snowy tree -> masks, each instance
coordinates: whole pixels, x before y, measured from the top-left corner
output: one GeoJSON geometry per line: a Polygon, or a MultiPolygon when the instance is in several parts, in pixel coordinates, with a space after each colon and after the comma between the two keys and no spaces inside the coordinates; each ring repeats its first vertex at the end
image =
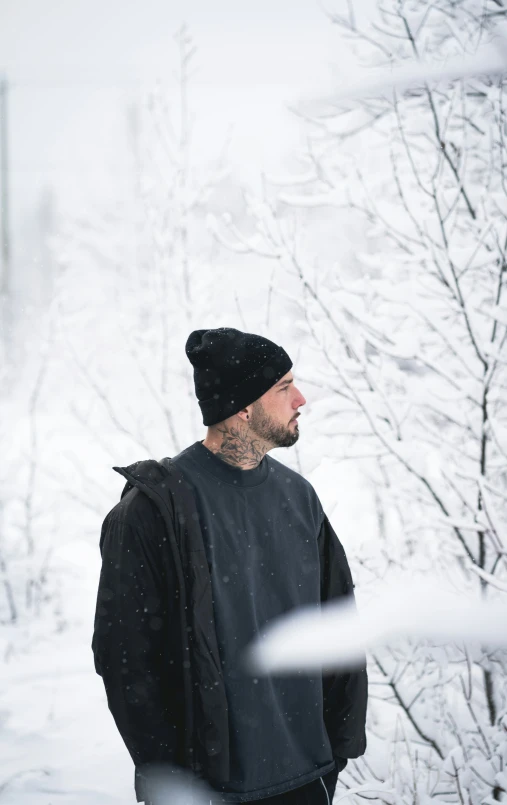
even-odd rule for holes
{"type": "MultiPolygon", "coordinates": [[[[231,249],[274,261],[296,326],[306,333],[306,355],[300,360],[302,378],[321,390],[307,426],[320,434],[321,453],[360,465],[379,509],[377,537],[358,535],[351,558],[361,596],[368,597],[368,583],[386,585],[404,571],[420,577],[439,571],[458,592],[478,590],[485,597],[505,596],[507,585],[507,448],[506,371],[507,307],[505,303],[507,230],[505,83],[502,76],[483,74],[456,80],[434,80],[439,65],[494,47],[498,37],[492,24],[505,11],[502,2],[447,2],[428,4],[415,0],[391,0],[378,5],[376,17],[357,21],[352,4],[328,16],[344,36],[353,39],[358,57],[376,74],[391,66],[409,73],[415,63],[431,64],[433,77],[402,88],[387,85],[349,101],[343,77],[335,98],[296,110],[307,126],[308,151],[302,155],[303,171],[287,177],[265,177],[262,192],[248,198],[255,233],[245,232],[231,219],[211,222],[216,237],[231,249]]],[[[415,639],[369,654],[371,688],[368,752],[339,777],[348,789],[372,780],[387,781],[401,804],[431,800],[470,804],[499,801],[507,795],[507,707],[505,651],[415,639]]]]}
{"type": "Polygon", "coordinates": [[[136,452],[136,458],[176,454],[199,425],[199,414],[184,348],[186,338],[194,327],[218,326],[217,318],[229,302],[222,268],[217,262],[218,251],[204,224],[210,198],[227,179],[226,146],[213,164],[203,164],[192,145],[195,126],[191,89],[196,49],[185,25],[175,35],[178,52],[178,67],[173,88],[162,82],[139,104],[129,107],[128,123],[133,161],[133,179],[120,203],[103,208],[94,216],[71,217],[55,246],[60,267],[59,294],[62,327],[71,369],[83,391],[71,401],[74,414],[110,457],[118,461],[117,436],[125,440],[122,449],[127,460],[136,452]]]}
{"type": "Polygon", "coordinates": [[[0,620],[5,626],[0,657],[10,655],[17,627],[52,608],[52,627],[65,628],[66,617],[60,589],[62,573],[82,575],[86,569],[59,559],[77,545],[77,556],[87,555],[78,540],[89,540],[98,559],[99,526],[121,490],[113,465],[178,453],[202,425],[184,345],[191,329],[223,325],[222,314],[236,309],[225,261],[219,262],[218,248],[206,229],[206,216],[220,188],[229,184],[226,143],[214,162],[204,161],[194,147],[195,111],[191,91],[196,51],[185,25],[175,35],[177,70],[171,87],[162,82],[128,112],[133,169],[131,174],[96,209],[61,211],[50,243],[55,265],[55,288],[44,315],[31,326],[42,334],[37,350],[24,343],[19,347],[22,365],[3,366],[3,389],[11,389],[1,397],[0,429],[6,446],[0,479],[0,620]]]}
{"type": "Polygon", "coordinates": [[[52,607],[55,624],[60,625],[61,603],[57,589],[50,583],[49,572],[54,546],[54,538],[58,525],[58,514],[51,500],[51,487],[45,478],[44,449],[52,425],[47,412],[48,378],[55,355],[54,337],[56,310],[53,303],[39,324],[40,339],[35,350],[26,350],[22,371],[11,363],[2,366],[2,394],[0,400],[0,436],[3,446],[3,459],[0,474],[0,622],[2,626],[2,638],[0,642],[0,660],[8,661],[18,644],[35,637],[37,629],[30,631],[30,626],[45,611],[48,604],[52,607]]]}

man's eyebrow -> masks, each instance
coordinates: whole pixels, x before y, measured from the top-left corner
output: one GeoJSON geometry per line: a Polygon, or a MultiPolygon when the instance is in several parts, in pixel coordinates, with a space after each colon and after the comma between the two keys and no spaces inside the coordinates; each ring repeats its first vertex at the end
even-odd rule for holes
{"type": "Polygon", "coordinates": [[[288,380],[281,381],[278,385],[277,383],[277,388],[281,388],[292,383],[293,383],[293,379],[290,379],[288,380]]]}

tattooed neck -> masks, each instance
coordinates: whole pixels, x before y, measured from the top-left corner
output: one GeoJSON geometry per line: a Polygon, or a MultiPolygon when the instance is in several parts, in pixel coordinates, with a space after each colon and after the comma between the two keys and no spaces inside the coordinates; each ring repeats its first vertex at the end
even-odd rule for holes
{"type": "Polygon", "coordinates": [[[245,470],[252,469],[258,466],[269,448],[263,441],[252,437],[248,429],[229,425],[218,425],[203,441],[203,445],[224,461],[232,466],[245,470]]]}

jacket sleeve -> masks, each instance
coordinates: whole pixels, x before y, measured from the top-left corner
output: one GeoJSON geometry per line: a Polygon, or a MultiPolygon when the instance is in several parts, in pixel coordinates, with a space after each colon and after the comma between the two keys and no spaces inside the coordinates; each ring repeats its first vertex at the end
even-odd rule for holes
{"type": "MultiPolygon", "coordinates": [[[[366,751],[366,718],[368,687],[366,657],[351,670],[323,674],[324,712],[324,719],[334,756],[337,760],[337,766],[343,768],[345,764],[342,759],[360,757],[366,751]]],[[[326,515],[324,515],[318,538],[321,569],[321,598],[322,602],[347,596],[355,601],[353,589],[354,585],[345,552],[326,515]]]]}
{"type": "Polygon", "coordinates": [[[162,519],[155,516],[155,506],[141,493],[137,493],[139,500],[135,507],[111,511],[104,520],[100,539],[102,564],[98,589],[92,644],[96,671],[103,679],[109,707],[118,729],[136,767],[136,786],[140,784],[138,777],[144,778],[167,764],[178,766],[178,745],[184,718],[182,703],[181,650],[177,631],[178,618],[169,590],[174,588],[174,581],[167,578],[167,568],[162,559],[161,545],[166,536],[162,519]]]}

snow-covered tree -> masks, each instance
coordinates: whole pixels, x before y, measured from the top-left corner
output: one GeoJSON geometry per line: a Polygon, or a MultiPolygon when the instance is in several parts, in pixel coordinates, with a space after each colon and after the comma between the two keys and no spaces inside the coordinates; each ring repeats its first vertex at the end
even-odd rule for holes
{"type": "MultiPolygon", "coordinates": [[[[378,511],[377,535],[358,535],[351,556],[360,596],[368,597],[368,583],[384,585],[405,570],[422,576],[440,571],[458,591],[480,590],[483,596],[493,597],[507,593],[507,288],[506,85],[502,76],[482,74],[455,80],[420,80],[405,88],[385,85],[347,100],[347,77],[342,77],[335,98],[296,110],[307,126],[308,150],[301,156],[303,170],[287,177],[265,179],[262,193],[250,195],[249,208],[256,232],[245,232],[230,218],[212,222],[216,238],[235,251],[273,260],[296,324],[307,337],[298,375],[321,389],[306,426],[319,433],[322,454],[359,465],[365,477],[365,496],[374,496],[378,511]]],[[[474,805],[507,797],[507,705],[505,652],[416,640],[370,654],[369,749],[339,777],[348,788],[376,779],[389,781],[401,804],[433,800],[474,805]]],[[[492,24],[505,10],[501,1],[427,3],[416,0],[391,0],[378,5],[376,17],[357,21],[352,3],[329,17],[343,35],[354,41],[358,58],[369,64],[374,78],[391,66],[409,72],[414,64],[442,65],[494,47],[498,37],[492,24]]]]}
{"type": "Polygon", "coordinates": [[[162,82],[140,103],[129,108],[128,119],[133,168],[129,190],[118,204],[67,222],[66,230],[55,245],[61,270],[59,287],[62,326],[68,348],[69,366],[83,382],[82,393],[71,401],[75,416],[96,438],[110,457],[119,458],[115,438],[121,434],[125,439],[122,451],[126,458],[132,455],[158,457],[178,453],[200,421],[183,345],[192,328],[212,326],[229,302],[224,286],[222,266],[217,264],[217,249],[204,224],[210,198],[227,176],[225,149],[212,164],[204,164],[193,145],[195,116],[192,100],[192,70],[196,49],[185,25],[175,37],[179,55],[174,87],[162,82]]]}
{"type": "MultiPolygon", "coordinates": [[[[111,466],[141,459],[175,455],[195,437],[202,424],[192,382],[192,372],[183,347],[192,328],[221,326],[228,310],[237,316],[226,261],[219,261],[218,249],[206,226],[206,215],[216,202],[213,195],[231,186],[227,165],[227,141],[215,160],[203,159],[193,141],[199,118],[192,96],[192,73],[197,53],[185,25],[175,34],[176,75],[130,106],[127,117],[133,168],[111,192],[112,201],[104,194],[94,209],[61,211],[50,245],[56,268],[54,291],[45,315],[32,325],[42,334],[37,350],[23,343],[21,366],[4,367],[0,425],[4,454],[0,479],[0,621],[14,628],[51,607],[57,628],[65,626],[65,605],[59,594],[61,572],[83,574],[86,569],[60,562],[60,548],[69,555],[69,544],[89,539],[97,559],[100,525],[121,487],[111,466]]],[[[0,657],[11,649],[11,631],[4,629],[0,657]]]]}

